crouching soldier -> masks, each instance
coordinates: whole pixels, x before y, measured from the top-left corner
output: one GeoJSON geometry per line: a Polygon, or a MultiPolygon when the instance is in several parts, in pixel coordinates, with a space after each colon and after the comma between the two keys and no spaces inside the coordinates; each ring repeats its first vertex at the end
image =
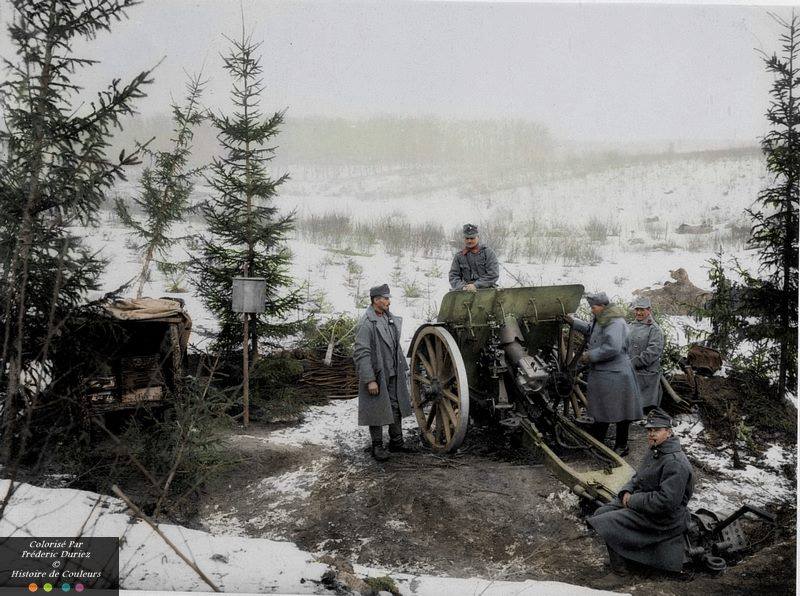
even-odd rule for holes
{"type": "Polygon", "coordinates": [[[359,381],[358,401],[358,426],[369,426],[371,438],[371,454],[377,461],[385,461],[390,457],[383,445],[383,425],[388,425],[389,442],[387,450],[395,452],[408,452],[413,451],[404,444],[401,419],[412,413],[407,380],[408,365],[400,345],[402,319],[393,315],[389,310],[390,302],[390,291],[387,284],[370,288],[370,304],[357,325],[353,357],[359,381]]]}
{"type": "Polygon", "coordinates": [[[673,572],[680,572],[684,561],[684,536],[690,519],[687,504],[693,492],[693,473],[692,468],[672,430],[672,420],[662,409],[654,408],[648,415],[645,425],[648,435],[649,450],[630,482],[624,486],[612,502],[599,508],[587,521],[606,542],[612,571],[596,582],[593,587],[607,589],[623,584],[629,572],[627,561],[633,561],[648,566],[673,572]]]}

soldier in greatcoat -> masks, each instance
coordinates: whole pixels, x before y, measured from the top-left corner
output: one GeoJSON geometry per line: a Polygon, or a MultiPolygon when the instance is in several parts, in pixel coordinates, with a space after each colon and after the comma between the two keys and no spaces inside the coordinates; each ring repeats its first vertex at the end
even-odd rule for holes
{"type": "Polygon", "coordinates": [[[651,303],[650,299],[646,297],[640,297],[633,304],[635,320],[631,323],[628,338],[628,350],[640,392],[643,411],[647,413],[650,409],[660,406],[662,396],[661,377],[661,358],[664,346],[664,336],[662,330],[655,322],[652,316],[651,303]]]}
{"type": "Polygon", "coordinates": [[[630,423],[643,417],[638,388],[627,351],[628,326],[625,320],[625,309],[615,306],[609,306],[608,296],[603,292],[586,296],[593,316],[592,322],[586,322],[568,315],[564,318],[573,328],[589,337],[586,349],[579,362],[588,367],[587,390],[588,407],[586,412],[595,420],[589,432],[599,441],[603,442],[611,422],[616,424],[614,451],[623,456],[628,454],[628,434],[630,423]]]}
{"type": "Polygon", "coordinates": [[[611,588],[624,582],[629,570],[627,560],[668,571],[680,573],[685,558],[684,537],[691,517],[686,506],[693,493],[693,470],[672,430],[672,421],[668,414],[658,407],[649,412],[646,425],[649,449],[633,477],[621,490],[612,502],[599,508],[587,521],[607,543],[612,572],[594,584],[599,588],[611,588]]]}
{"type": "Polygon", "coordinates": [[[465,224],[463,228],[464,248],[454,256],[449,273],[449,279],[451,290],[460,290],[475,291],[482,288],[496,287],[499,277],[499,263],[493,250],[479,241],[478,228],[475,224],[465,224]]]}
{"type": "Polygon", "coordinates": [[[389,459],[389,454],[383,444],[383,426],[388,425],[389,442],[388,450],[394,452],[408,452],[413,451],[404,444],[401,419],[412,414],[407,377],[408,367],[400,342],[402,327],[402,318],[393,315],[390,311],[390,290],[387,283],[370,289],[370,304],[366,309],[357,326],[353,357],[359,381],[358,402],[358,425],[369,426],[372,456],[380,462],[389,459]]]}

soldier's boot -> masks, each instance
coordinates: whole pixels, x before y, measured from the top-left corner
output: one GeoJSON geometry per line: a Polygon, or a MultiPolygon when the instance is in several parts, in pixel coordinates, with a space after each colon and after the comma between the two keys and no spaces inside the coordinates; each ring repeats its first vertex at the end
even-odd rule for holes
{"type": "Polygon", "coordinates": [[[629,434],[630,421],[621,421],[616,423],[615,436],[614,451],[623,458],[629,454],[628,440],[629,434]]]}
{"type": "Polygon", "coordinates": [[[387,448],[389,452],[394,453],[401,453],[406,454],[415,453],[415,449],[407,445],[406,445],[402,440],[398,443],[394,441],[390,441],[387,448]]]}
{"type": "Polygon", "coordinates": [[[630,578],[629,574],[621,575],[614,570],[606,575],[592,582],[591,587],[596,589],[605,590],[610,590],[621,587],[629,583],[630,578]]]}
{"type": "Polygon", "coordinates": [[[610,562],[611,572],[604,576],[593,582],[592,587],[599,589],[611,589],[623,586],[630,581],[630,573],[627,566],[625,558],[609,547],[607,547],[610,562]]]}
{"type": "Polygon", "coordinates": [[[390,458],[390,454],[389,454],[382,444],[373,444],[371,450],[371,454],[374,459],[380,462],[385,462],[390,458]]]}
{"type": "Polygon", "coordinates": [[[414,449],[405,445],[403,435],[401,417],[399,409],[397,405],[394,412],[394,422],[388,426],[388,430],[389,438],[388,451],[394,453],[413,453],[414,449]]]}

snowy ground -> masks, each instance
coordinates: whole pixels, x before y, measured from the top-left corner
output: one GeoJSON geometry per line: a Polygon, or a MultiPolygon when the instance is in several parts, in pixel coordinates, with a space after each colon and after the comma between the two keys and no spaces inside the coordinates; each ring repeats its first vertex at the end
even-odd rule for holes
{"type": "MultiPolygon", "coordinates": [[[[115,498],[69,489],[44,489],[25,484],[19,486],[0,524],[0,536],[78,536],[118,536],[123,539],[120,556],[122,587],[126,590],[208,591],[208,587],[145,523],[131,519],[124,504],[115,498]]],[[[318,561],[323,552],[313,553],[304,552],[291,543],[272,539],[246,537],[243,520],[223,516],[201,520],[211,533],[163,523],[159,528],[224,591],[242,593],[321,594],[330,592],[318,583],[329,566],[318,561]]],[[[266,518],[247,522],[268,525],[275,522],[290,506],[307,499],[325,462],[345,452],[358,452],[364,445],[364,433],[355,426],[355,401],[342,401],[310,409],[303,424],[259,436],[265,448],[320,449],[320,455],[308,466],[253,482],[253,489],[269,507],[266,518]]],[[[795,451],[773,446],[759,462],[751,462],[742,472],[729,469],[729,457],[711,452],[696,440],[702,431],[701,423],[691,416],[682,417],[676,431],[687,451],[723,472],[725,479],[698,483],[691,507],[707,507],[724,514],[745,503],[764,505],[793,498],[794,487],[779,473],[780,464],[794,461],[795,451]]],[[[586,588],[555,582],[511,582],[481,578],[460,579],[405,573],[354,564],[355,573],[362,577],[390,574],[404,593],[425,595],[466,594],[583,594],[596,593],[586,588]]],[[[552,493],[548,499],[562,499],[570,495],[565,490],[563,495],[552,493]]],[[[7,490],[7,480],[0,483],[0,494],[7,490]]]]}
{"type": "MultiPolygon", "coordinates": [[[[84,491],[68,489],[45,489],[21,483],[17,488],[0,523],[0,536],[26,537],[61,536],[69,537],[118,536],[121,540],[119,565],[122,590],[182,592],[210,591],[210,587],[144,522],[130,517],[123,502],[118,499],[84,491]]],[[[291,543],[270,540],[218,535],[168,524],[160,524],[159,529],[224,592],[264,594],[320,594],[337,593],[321,585],[321,577],[329,568],[291,543]]],[[[422,595],[444,595],[483,594],[490,596],[521,594],[542,594],[563,595],[604,593],[586,588],[554,582],[515,582],[391,574],[404,592],[422,595]]],[[[388,575],[388,570],[356,567],[355,571],[363,577],[388,575]]],[[[0,490],[4,495],[8,488],[8,480],[0,481],[0,490]]]]}
{"type": "Polygon", "coordinates": [[[717,451],[710,449],[702,442],[698,440],[703,434],[703,423],[695,416],[686,415],[681,417],[674,432],[680,439],[686,453],[703,462],[709,469],[720,473],[722,477],[715,479],[707,478],[696,484],[694,496],[690,504],[693,508],[706,508],[721,514],[730,514],[744,504],[750,504],[762,507],[768,504],[795,501],[796,486],[786,478],[780,467],[787,464],[796,469],[797,455],[796,446],[789,448],[779,445],[773,445],[757,459],[746,454],[742,455],[744,470],[733,469],[731,449],[717,451]]]}
{"type": "MultiPolygon", "coordinates": [[[[745,470],[733,470],[730,450],[715,451],[702,442],[703,425],[696,415],[681,415],[675,430],[685,451],[719,473],[719,478],[704,477],[696,483],[694,495],[690,504],[691,509],[706,508],[723,515],[730,514],[745,503],[761,507],[793,500],[797,489],[785,476],[781,467],[786,464],[796,467],[797,449],[774,445],[758,458],[742,454],[745,470]]],[[[270,433],[268,437],[259,437],[265,446],[280,446],[299,447],[314,445],[322,448],[325,458],[334,458],[346,451],[351,453],[362,449],[365,443],[364,429],[357,427],[357,403],[351,400],[334,402],[328,405],[310,408],[302,425],[270,433]]],[[[269,478],[254,487],[277,516],[286,505],[296,506],[297,501],[307,498],[320,469],[325,463],[324,459],[316,459],[311,465],[290,471],[276,477],[269,478]]],[[[222,516],[202,520],[216,531],[230,531],[246,533],[238,521],[222,516]]],[[[404,419],[404,428],[412,434],[417,427],[413,417],[404,419]]]]}

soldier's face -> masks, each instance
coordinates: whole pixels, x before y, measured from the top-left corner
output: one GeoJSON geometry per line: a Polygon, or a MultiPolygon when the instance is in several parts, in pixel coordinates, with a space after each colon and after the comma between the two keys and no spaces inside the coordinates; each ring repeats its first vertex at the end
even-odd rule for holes
{"type": "Polygon", "coordinates": [[[604,311],[605,305],[593,304],[595,305],[590,305],[590,310],[593,315],[597,316],[604,311]]]}
{"type": "Polygon", "coordinates": [[[464,239],[465,247],[469,249],[471,249],[478,245],[478,237],[476,236],[474,237],[465,237],[464,239]]]}
{"type": "Polygon", "coordinates": [[[638,321],[642,321],[646,319],[651,313],[651,309],[641,308],[635,308],[634,311],[635,319],[638,321]]]}
{"type": "Polygon", "coordinates": [[[376,297],[373,301],[373,305],[376,311],[382,313],[388,311],[391,302],[390,298],[384,297],[376,297]]]}
{"type": "Polygon", "coordinates": [[[656,447],[661,444],[669,438],[672,434],[671,429],[667,428],[648,428],[647,430],[648,444],[650,448],[656,447]]]}

